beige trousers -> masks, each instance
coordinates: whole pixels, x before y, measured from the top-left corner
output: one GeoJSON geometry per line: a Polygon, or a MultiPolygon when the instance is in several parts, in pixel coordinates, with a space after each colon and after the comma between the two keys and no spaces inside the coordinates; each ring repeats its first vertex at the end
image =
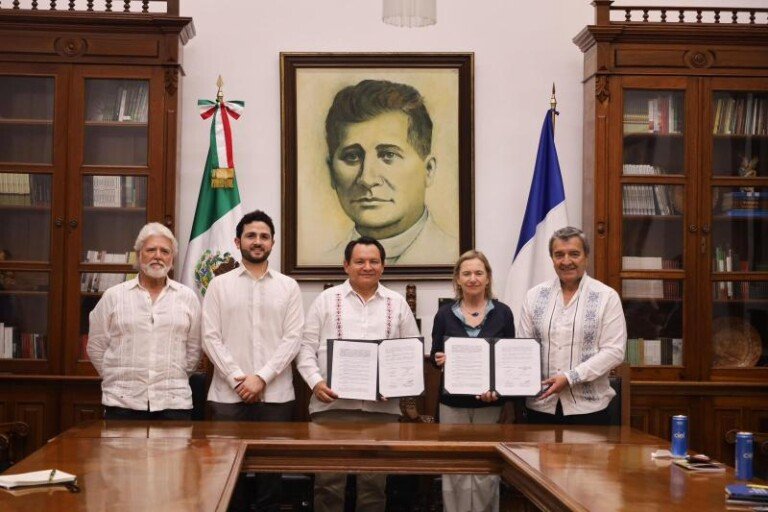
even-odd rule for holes
{"type": "MultiPolygon", "coordinates": [[[[442,475],[443,504],[445,512],[499,512],[499,476],[491,475],[442,475]]],[[[503,407],[468,408],[458,408],[440,404],[440,422],[447,424],[497,424],[503,407]]]]}
{"type": "MultiPolygon", "coordinates": [[[[316,473],[314,488],[314,512],[342,512],[344,508],[344,503],[346,483],[346,474],[340,473],[316,473]]],[[[357,474],[357,481],[356,512],[384,512],[386,504],[386,474],[357,474]]],[[[352,423],[397,423],[399,416],[394,414],[367,412],[359,410],[332,410],[312,414],[311,421],[317,423],[343,422],[352,423]]]]}

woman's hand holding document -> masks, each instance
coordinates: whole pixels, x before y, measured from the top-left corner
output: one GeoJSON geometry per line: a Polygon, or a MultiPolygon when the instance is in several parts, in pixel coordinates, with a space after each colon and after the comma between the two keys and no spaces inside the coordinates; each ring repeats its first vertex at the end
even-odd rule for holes
{"type": "Polygon", "coordinates": [[[539,342],[534,339],[495,339],[450,337],[445,340],[444,388],[446,393],[461,395],[472,395],[479,396],[489,391],[494,391],[500,396],[534,396],[541,391],[541,351],[539,342]]]}

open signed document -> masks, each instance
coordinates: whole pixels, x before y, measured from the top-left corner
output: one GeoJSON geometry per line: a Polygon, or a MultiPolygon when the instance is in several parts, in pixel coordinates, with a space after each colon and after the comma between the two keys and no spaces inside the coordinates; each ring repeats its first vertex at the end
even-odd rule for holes
{"type": "Polygon", "coordinates": [[[507,339],[503,338],[477,338],[449,337],[445,341],[444,389],[446,393],[458,395],[479,395],[488,391],[494,391],[501,396],[533,396],[541,391],[541,351],[540,344],[536,339],[524,338],[507,339]]]}
{"type": "Polygon", "coordinates": [[[423,340],[419,338],[399,338],[378,340],[348,340],[338,339],[328,340],[328,384],[340,398],[375,401],[379,397],[392,398],[421,395],[424,390],[424,355],[423,340]]]}

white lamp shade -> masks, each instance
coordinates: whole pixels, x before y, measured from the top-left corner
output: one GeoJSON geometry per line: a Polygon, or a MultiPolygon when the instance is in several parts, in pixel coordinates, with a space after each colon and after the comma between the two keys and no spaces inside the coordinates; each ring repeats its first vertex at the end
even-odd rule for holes
{"type": "Polygon", "coordinates": [[[421,27],[436,24],[436,0],[383,0],[383,21],[388,24],[403,27],[421,27]]]}

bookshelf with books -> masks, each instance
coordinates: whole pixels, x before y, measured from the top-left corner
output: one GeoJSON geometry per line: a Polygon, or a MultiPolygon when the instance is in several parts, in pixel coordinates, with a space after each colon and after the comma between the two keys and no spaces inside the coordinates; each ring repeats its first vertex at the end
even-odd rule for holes
{"type": "Polygon", "coordinates": [[[89,314],[107,288],[134,276],[132,249],[138,230],[148,221],[158,221],[174,229],[176,203],[179,81],[181,48],[194,33],[191,19],[172,14],[112,13],[98,12],[98,7],[76,13],[18,8],[0,10],[0,145],[0,326],[0,422],[20,420],[31,425],[30,450],[81,419],[100,417],[100,382],[84,352],[89,314]]]}
{"type": "Polygon", "coordinates": [[[749,21],[748,9],[736,10],[746,15],[726,24],[714,21],[714,8],[681,9],[682,20],[666,21],[665,6],[637,7],[651,17],[632,20],[635,8],[627,10],[608,0],[595,0],[596,24],[588,26],[573,40],[585,54],[584,180],[583,225],[593,244],[590,272],[620,292],[625,312],[629,340],[626,358],[632,368],[632,425],[657,435],[668,436],[670,415],[687,414],[698,427],[691,432],[691,446],[728,462],[732,460],[731,450],[723,441],[726,428],[764,431],[768,424],[768,308],[768,25],[749,21]],[[696,20],[696,10],[709,12],[711,21],[702,23],[696,20]]]}

